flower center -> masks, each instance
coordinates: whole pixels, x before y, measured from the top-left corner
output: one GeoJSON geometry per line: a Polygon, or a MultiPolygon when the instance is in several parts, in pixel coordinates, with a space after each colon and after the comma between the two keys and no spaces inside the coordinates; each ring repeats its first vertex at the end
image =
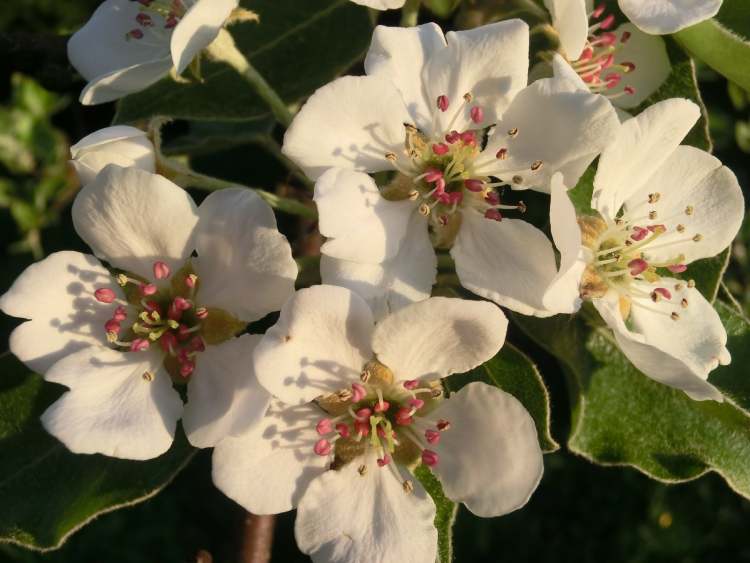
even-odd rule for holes
{"type": "Polygon", "coordinates": [[[196,356],[205,349],[207,343],[214,344],[228,339],[243,329],[245,325],[222,310],[197,306],[196,299],[199,281],[189,264],[173,275],[168,265],[160,260],[153,263],[153,281],[143,280],[121,273],[113,276],[126,295],[126,301],[119,300],[114,291],[108,288],[98,288],[93,295],[99,302],[115,304],[112,317],[104,324],[107,339],[115,348],[124,352],[139,352],[148,350],[157,342],[164,354],[164,366],[176,380],[183,381],[191,375],[195,369],[196,356]]]}
{"type": "MultiPolygon", "coordinates": [[[[430,468],[439,462],[438,454],[429,448],[439,442],[441,433],[450,429],[450,421],[431,418],[430,413],[442,399],[442,388],[415,380],[395,382],[391,370],[374,360],[364,366],[360,382],[352,384],[351,388],[318,399],[317,404],[329,415],[317,421],[316,430],[321,437],[314,446],[314,451],[317,455],[326,456],[335,452],[335,464],[345,464],[373,449],[378,453],[378,467],[386,467],[394,461],[399,464],[408,466],[419,460],[430,468]]],[[[360,473],[367,470],[360,468],[360,473]]]]}
{"type": "Polygon", "coordinates": [[[168,37],[187,11],[193,4],[195,0],[129,0],[140,4],[139,11],[135,18],[136,26],[126,33],[126,39],[144,40],[148,35],[160,45],[168,37]]]}
{"type": "MultiPolygon", "coordinates": [[[[689,234],[683,220],[687,222],[695,213],[695,206],[687,205],[682,212],[670,217],[660,217],[655,205],[662,198],[658,192],[653,192],[643,201],[622,212],[610,226],[597,217],[580,220],[583,242],[593,252],[593,258],[581,289],[582,297],[600,297],[610,288],[628,297],[628,309],[631,303],[630,296],[648,297],[654,302],[667,301],[685,309],[688,305],[687,299],[680,295],[674,297],[672,292],[681,293],[685,286],[679,282],[674,288],[668,288],[663,281],[664,269],[673,274],[683,273],[687,268],[684,255],[677,253],[669,259],[660,261],[649,258],[649,252],[688,242],[698,242],[703,239],[700,233],[689,234]],[[648,292],[643,289],[643,285],[635,282],[645,282],[652,285],[648,292]],[[666,235],[679,234],[664,241],[666,235]]],[[[677,310],[670,313],[660,312],[664,314],[669,314],[674,321],[681,317],[677,310]]],[[[687,287],[694,287],[694,282],[690,280],[686,282],[687,287]]]]}
{"type": "Polygon", "coordinates": [[[630,84],[625,85],[624,89],[616,93],[610,92],[621,83],[625,76],[636,69],[635,64],[631,62],[621,62],[615,65],[615,52],[630,40],[631,32],[623,31],[618,38],[616,33],[609,31],[614,23],[614,14],[604,15],[606,7],[602,4],[589,15],[592,22],[589,28],[587,43],[578,60],[572,61],[571,65],[592,92],[604,95],[611,99],[634,94],[636,89],[630,84]]]}
{"type": "MultiPolygon", "coordinates": [[[[429,219],[433,231],[456,229],[461,209],[469,207],[477,210],[489,219],[499,221],[503,218],[501,211],[512,210],[523,212],[527,209],[522,201],[514,205],[502,205],[498,188],[510,184],[477,172],[477,157],[482,151],[489,129],[493,124],[486,122],[483,108],[473,103],[473,96],[466,92],[461,102],[454,103],[445,95],[438,96],[433,114],[433,131],[440,111],[452,116],[444,132],[436,134],[431,138],[411,124],[405,124],[405,151],[409,161],[405,164],[393,153],[385,154],[386,158],[392,162],[398,171],[412,179],[408,198],[420,202],[419,212],[429,219]],[[460,131],[452,128],[466,113],[475,127],[460,131]]],[[[508,150],[501,148],[494,157],[503,161],[508,157],[508,150]]],[[[531,170],[538,170],[543,163],[537,160],[531,170]]],[[[507,132],[511,138],[518,134],[517,128],[507,132]]],[[[523,179],[513,179],[517,183],[521,183],[523,179]]]]}

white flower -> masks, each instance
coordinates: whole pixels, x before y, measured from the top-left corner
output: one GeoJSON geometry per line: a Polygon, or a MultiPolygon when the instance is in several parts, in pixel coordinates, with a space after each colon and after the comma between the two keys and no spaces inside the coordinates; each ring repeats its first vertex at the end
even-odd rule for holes
{"type": "Polygon", "coordinates": [[[71,147],[71,163],[79,177],[81,184],[84,185],[94,181],[97,174],[110,164],[115,164],[122,167],[136,167],[151,172],[155,172],[156,155],[153,143],[145,132],[133,127],[119,125],[102,129],[87,136],[71,147]]]}
{"type": "Polygon", "coordinates": [[[199,53],[215,39],[231,14],[238,6],[240,0],[105,0],[83,27],[72,36],[68,44],[68,56],[72,64],[89,83],[81,93],[80,102],[87,105],[107,102],[144,89],[165,76],[174,68],[177,74],[181,74],[199,53]]]}
{"type": "Polygon", "coordinates": [[[381,10],[395,9],[400,8],[404,5],[406,0],[352,0],[354,3],[376,9],[381,10]]]}
{"type": "Polygon", "coordinates": [[[74,202],[72,213],[76,231],[111,269],[106,268],[93,256],[76,252],[58,252],[29,267],[0,300],[0,308],[9,315],[30,319],[11,333],[10,350],[30,367],[52,381],[71,388],[41,417],[45,428],[75,453],[101,453],[120,458],[149,459],[169,449],[179,417],[192,444],[207,447],[226,434],[259,422],[269,397],[258,385],[249,363],[259,335],[236,336],[248,323],[279,309],[292,292],[297,270],[288,242],[277,230],[272,210],[252,191],[235,189],[214,192],[197,208],[187,193],[164,178],[136,168],[124,169],[111,164],[85,186],[74,202]],[[172,382],[187,384],[188,403],[184,406],[172,382]]]}
{"type": "Polygon", "coordinates": [[[732,242],[742,222],[744,210],[743,196],[734,174],[713,156],[699,149],[679,144],[701,114],[697,106],[686,99],[670,99],[654,105],[624,124],[615,142],[602,153],[595,179],[591,207],[600,215],[579,217],[580,230],[575,229],[576,215],[561,181],[553,181],[551,216],[553,235],[562,256],[563,269],[545,297],[550,309],[571,310],[578,295],[591,301],[613,332],[618,345],[635,366],[652,379],[682,390],[695,400],[721,399],[721,393],[706,381],[711,370],[731,359],[726,347],[727,335],[716,312],[690,281],[683,281],[668,274],[684,272],[689,263],[718,254],[732,242]]]}
{"type": "Polygon", "coordinates": [[[480,516],[500,516],[523,506],[537,486],[544,467],[533,419],[515,397],[485,383],[471,383],[445,400],[438,378],[473,368],[494,356],[504,341],[508,321],[497,307],[487,302],[436,297],[409,306],[374,325],[372,311],[358,295],[344,288],[323,285],[301,290],[283,307],[278,323],[268,331],[256,348],[253,365],[261,384],[282,401],[274,403],[261,427],[221,441],[214,450],[213,477],[217,487],[255,514],[279,513],[297,507],[296,535],[299,546],[317,562],[406,561],[413,563],[434,563],[436,554],[435,506],[411,472],[420,462],[429,467],[441,482],[446,495],[480,516]]]}
{"type": "Polygon", "coordinates": [[[580,90],[567,80],[546,79],[527,87],[529,27],[517,19],[444,35],[434,23],[411,28],[377,27],[365,61],[366,77],[343,77],[316,91],[299,113],[285,136],[284,152],[317,181],[315,199],[319,208],[321,233],[331,239],[323,246],[323,281],[347,286],[367,297],[378,315],[412,301],[426,298],[434,281],[436,261],[428,233],[429,228],[434,246],[450,249],[463,287],[525,314],[546,315],[540,296],[556,273],[554,253],[549,239],[539,230],[510,213],[526,209],[522,202],[501,202],[498,188],[509,185],[515,189],[531,188],[547,191],[550,174],[559,170],[572,186],[620,125],[608,101],[580,90]],[[362,172],[391,171],[395,176],[382,195],[372,178],[362,172]]]}
{"type": "MultiPolygon", "coordinates": [[[[635,108],[652,94],[670,74],[671,66],[664,42],[661,38],[645,33],[629,22],[613,30],[614,16],[606,14],[604,4],[587,12],[585,0],[545,0],[545,4],[551,13],[553,24],[559,35],[561,46],[566,58],[556,55],[553,64],[554,74],[577,83],[580,88],[604,95],[616,106],[622,108],[635,108]]],[[[543,72],[534,68],[534,74],[543,72]]]]}

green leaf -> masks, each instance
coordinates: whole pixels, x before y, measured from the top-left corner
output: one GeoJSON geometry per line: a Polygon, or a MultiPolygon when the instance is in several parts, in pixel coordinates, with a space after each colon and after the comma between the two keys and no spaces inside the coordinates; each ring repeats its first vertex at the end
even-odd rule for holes
{"type": "Polygon", "coordinates": [[[720,23],[737,34],[741,35],[746,39],[750,38],[750,3],[745,0],[724,0],[716,18],[720,23]]]}
{"type": "Polygon", "coordinates": [[[169,452],[154,460],[146,462],[125,461],[98,455],[74,455],[44,430],[39,421],[40,414],[61,395],[62,387],[46,383],[40,376],[28,372],[14,357],[7,355],[0,359],[2,378],[0,385],[0,499],[0,543],[7,542],[38,550],[54,549],[62,545],[70,535],[99,515],[144,501],[158,493],[188,463],[195,451],[181,435],[169,452]]]}
{"type": "MultiPolygon", "coordinates": [[[[359,61],[370,43],[372,28],[367,10],[347,0],[246,0],[242,5],[260,15],[260,22],[238,24],[229,28],[239,47],[253,65],[288,104],[297,103],[359,61]]],[[[115,122],[127,123],[159,115],[204,120],[245,120],[257,118],[269,112],[267,105],[251,90],[245,81],[228,66],[204,61],[203,82],[177,83],[168,77],[145,91],[127,97],[120,102],[115,122]]]]}
{"type": "Polygon", "coordinates": [[[415,470],[414,474],[431,497],[436,506],[436,513],[434,524],[438,531],[438,563],[451,563],[452,559],[452,530],[455,519],[457,508],[457,504],[452,501],[445,496],[439,481],[429,469],[421,463],[415,470]]]}
{"type": "Polygon", "coordinates": [[[468,372],[451,376],[443,381],[449,392],[457,391],[467,384],[477,380],[497,387],[516,397],[530,413],[535,422],[541,448],[545,453],[555,452],[560,447],[550,433],[550,405],[548,393],[537,367],[528,356],[511,344],[506,342],[500,352],[492,359],[480,366],[468,372]]]}
{"type": "Polygon", "coordinates": [[[162,152],[167,156],[184,155],[195,156],[209,154],[221,150],[225,150],[246,144],[263,142],[270,137],[275,121],[267,116],[252,120],[239,122],[235,121],[221,122],[187,121],[187,133],[178,136],[166,142],[162,147],[162,152]]]}
{"type": "Polygon", "coordinates": [[[682,392],[655,382],[638,371],[619,350],[609,329],[603,326],[587,326],[581,318],[559,317],[551,319],[534,319],[515,316],[514,320],[526,333],[559,359],[568,378],[572,407],[572,422],[568,445],[571,451],[599,464],[632,466],[655,479],[665,482],[680,482],[696,478],[711,470],[720,474],[735,491],[750,499],[750,418],[745,410],[750,404],[750,387],[747,382],[746,369],[750,345],[747,321],[725,304],[717,304],[718,309],[730,335],[728,346],[733,356],[732,364],[714,371],[709,379],[728,397],[724,403],[693,401],[682,392]]]}
{"type": "Polygon", "coordinates": [[[750,90],[750,44],[724,26],[716,20],[711,19],[677,32],[674,36],[681,45],[694,57],[701,60],[721,74],[746,90],[750,90]]]}

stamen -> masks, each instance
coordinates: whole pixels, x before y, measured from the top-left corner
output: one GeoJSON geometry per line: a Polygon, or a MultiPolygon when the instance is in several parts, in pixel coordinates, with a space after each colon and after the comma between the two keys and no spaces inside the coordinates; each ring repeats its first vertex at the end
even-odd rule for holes
{"type": "Polygon", "coordinates": [[[357,403],[364,399],[367,394],[367,390],[362,384],[358,383],[352,383],[351,388],[352,386],[352,402],[357,403]]]}
{"type": "Polygon", "coordinates": [[[439,461],[439,457],[437,453],[431,450],[426,449],[422,451],[421,459],[423,463],[429,467],[435,466],[439,461]]]}
{"type": "Polygon", "coordinates": [[[437,97],[437,99],[436,104],[438,109],[443,112],[444,112],[448,109],[449,105],[449,98],[445,95],[441,95],[437,97]]]}
{"type": "Polygon", "coordinates": [[[115,300],[116,296],[115,292],[111,289],[107,288],[99,288],[93,293],[97,301],[108,304],[113,302],[115,300]]]}
{"type": "Polygon", "coordinates": [[[326,456],[330,454],[332,450],[332,444],[328,440],[324,439],[320,439],[315,443],[314,448],[314,453],[320,456],[326,456]]]}
{"type": "Polygon", "coordinates": [[[431,429],[425,430],[425,438],[429,444],[433,444],[434,445],[438,444],[441,436],[440,431],[431,429]]]}
{"type": "Polygon", "coordinates": [[[160,280],[167,279],[170,275],[171,272],[169,266],[165,263],[161,261],[156,261],[153,265],[153,269],[154,277],[160,280]]]}
{"type": "Polygon", "coordinates": [[[474,123],[479,124],[484,120],[484,114],[483,109],[479,106],[473,106],[470,111],[470,115],[471,119],[474,123]]]}
{"type": "Polygon", "coordinates": [[[130,352],[139,352],[148,350],[150,346],[150,343],[148,339],[139,338],[132,341],[130,345],[130,352]]]}

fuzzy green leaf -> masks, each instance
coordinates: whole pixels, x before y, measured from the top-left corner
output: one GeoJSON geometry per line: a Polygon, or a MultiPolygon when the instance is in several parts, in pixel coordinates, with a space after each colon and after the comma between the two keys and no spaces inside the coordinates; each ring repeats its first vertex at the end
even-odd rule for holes
{"type": "Polygon", "coordinates": [[[734,33],[716,20],[711,19],[677,32],[674,36],[687,51],[696,58],[701,60],[726,77],[746,90],[750,90],[750,43],[734,33]]]}
{"type": "Polygon", "coordinates": [[[125,461],[98,455],[74,455],[42,428],[38,418],[50,404],[60,396],[62,387],[43,382],[40,376],[28,372],[14,357],[7,355],[0,360],[2,379],[0,386],[0,521],[0,543],[7,542],[38,550],[54,549],[62,545],[70,535],[99,515],[144,501],[158,493],[191,459],[195,451],[183,437],[179,437],[169,452],[154,460],[145,462],[125,461]]]}
{"type": "Polygon", "coordinates": [[[511,344],[506,342],[500,352],[492,359],[480,366],[466,373],[454,375],[446,379],[444,383],[449,392],[457,391],[467,384],[477,380],[497,387],[516,397],[530,413],[535,422],[541,449],[548,454],[560,448],[550,433],[550,405],[548,393],[537,367],[528,356],[511,344]]]}
{"type": "MultiPolygon", "coordinates": [[[[259,15],[260,22],[236,24],[229,29],[242,52],[287,103],[293,104],[310,95],[314,90],[338,76],[361,58],[369,44],[372,30],[367,10],[347,0],[245,0],[241,5],[259,15]]],[[[120,102],[115,122],[128,123],[156,116],[169,116],[190,119],[219,120],[244,120],[257,118],[268,113],[268,107],[229,66],[203,61],[203,82],[192,81],[183,85],[167,78],[144,91],[127,97],[120,102]]]]}
{"type": "Polygon", "coordinates": [[[452,530],[455,519],[457,508],[457,504],[452,501],[445,496],[439,481],[431,471],[425,466],[420,464],[415,471],[415,475],[425,489],[431,497],[436,506],[436,513],[434,524],[438,531],[438,563],[451,563],[452,559],[452,530]]]}
{"type": "Polygon", "coordinates": [[[572,405],[572,422],[568,445],[572,451],[598,464],[632,466],[655,479],[666,482],[679,482],[696,478],[710,471],[720,474],[735,491],[750,499],[750,388],[747,383],[746,368],[750,346],[750,325],[739,313],[722,303],[717,303],[717,308],[728,331],[733,363],[713,371],[709,380],[726,395],[725,403],[693,401],[682,392],[655,382],[638,371],[619,350],[608,328],[600,325],[587,325],[581,318],[559,317],[545,320],[513,317],[523,330],[559,359],[568,378],[572,405]]]}

